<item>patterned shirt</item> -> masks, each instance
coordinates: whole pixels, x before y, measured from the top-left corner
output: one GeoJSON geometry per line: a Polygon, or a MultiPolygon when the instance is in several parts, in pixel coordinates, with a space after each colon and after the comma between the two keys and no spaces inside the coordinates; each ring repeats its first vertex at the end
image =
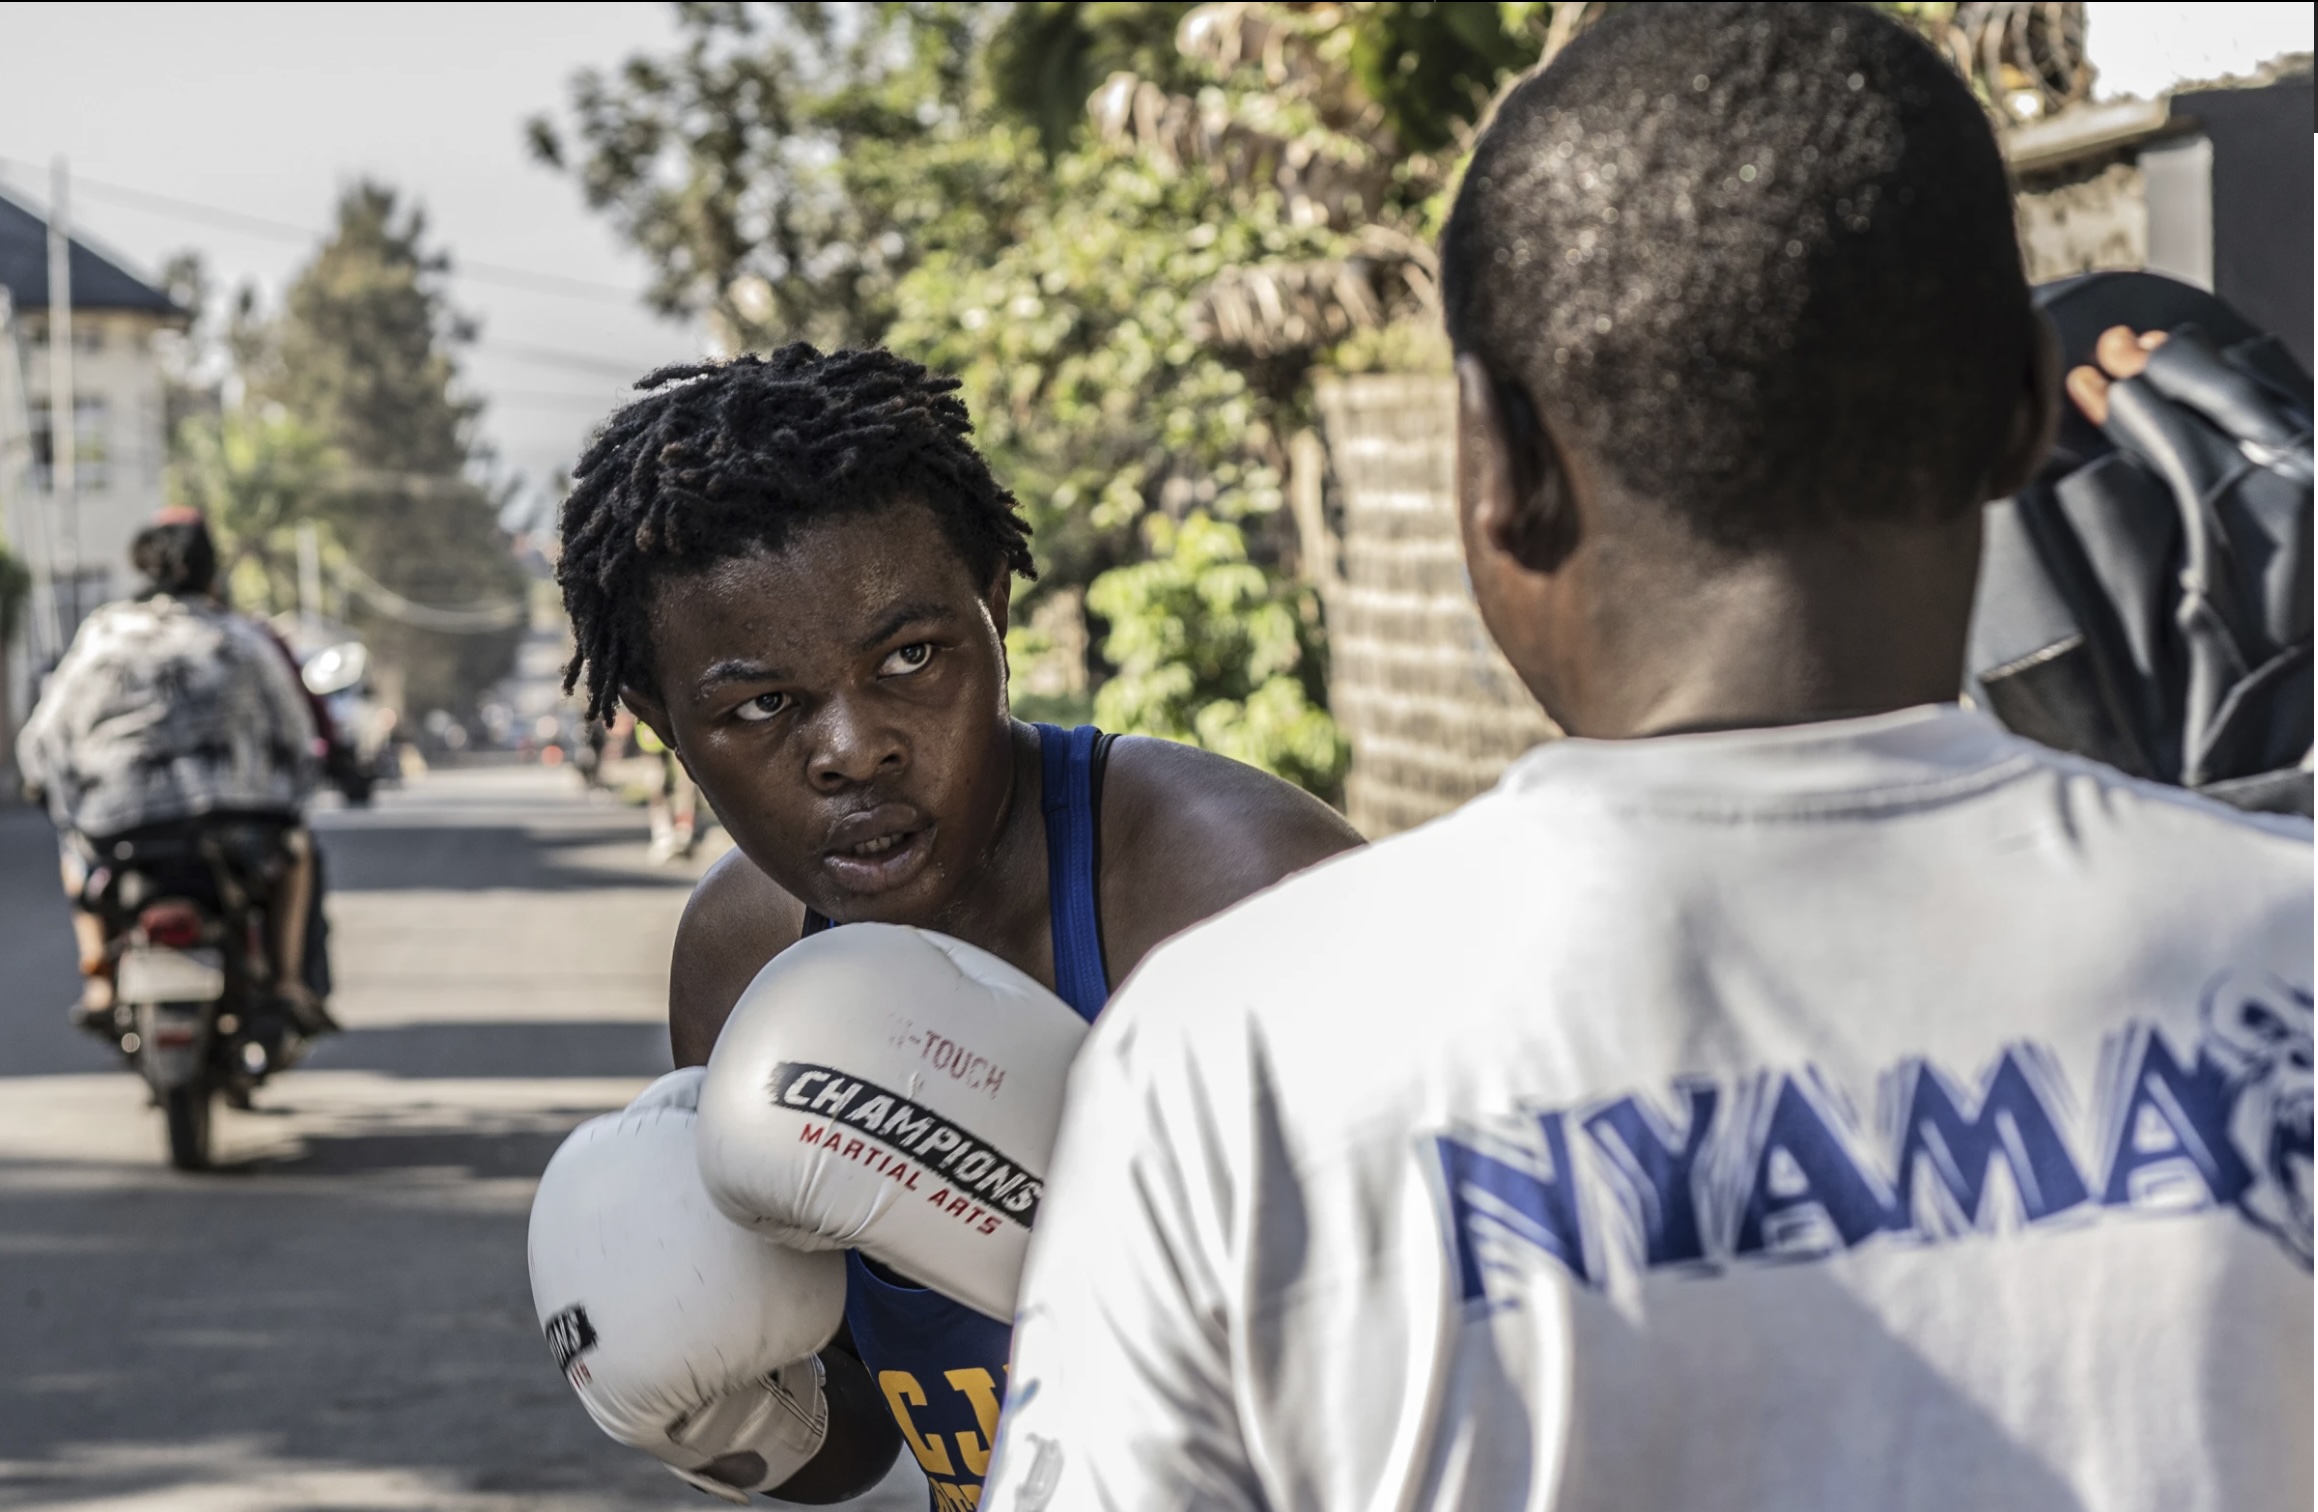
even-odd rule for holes
{"type": "Polygon", "coordinates": [[[61,828],[99,836],[212,812],[297,812],[315,784],[314,725],[290,659],[263,629],[213,601],[157,595],[102,606],[85,622],[52,676],[17,742],[17,759],[27,782],[45,791],[52,820],[61,828]]]}

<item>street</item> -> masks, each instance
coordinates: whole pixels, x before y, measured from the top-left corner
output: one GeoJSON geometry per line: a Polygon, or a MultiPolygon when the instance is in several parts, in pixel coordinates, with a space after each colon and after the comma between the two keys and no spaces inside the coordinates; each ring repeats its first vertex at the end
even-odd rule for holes
{"type": "MultiPolygon", "coordinates": [[[[710,1505],[651,1462],[600,1435],[554,1370],[532,1317],[525,1267],[525,1220],[536,1176],[569,1127],[622,1103],[669,1063],[662,1018],[668,944],[698,863],[646,868],[642,813],[582,792],[569,770],[500,768],[439,772],[366,810],[317,814],[328,870],[336,1012],[348,1030],[259,1092],[254,1112],[218,1112],[219,1171],[192,1178],[167,1169],[160,1119],[118,1057],[65,1024],[77,981],[49,828],[36,810],[0,808],[0,1508],[117,1512],[290,1512],[422,1508],[442,1512],[606,1512],[710,1505]]],[[[867,1506],[918,1507],[925,1494],[906,1458],[867,1506]]]]}

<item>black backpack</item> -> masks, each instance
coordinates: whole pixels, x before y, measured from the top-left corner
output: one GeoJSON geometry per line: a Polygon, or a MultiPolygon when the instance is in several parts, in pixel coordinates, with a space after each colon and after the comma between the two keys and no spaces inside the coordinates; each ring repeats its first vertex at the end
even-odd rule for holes
{"type": "Polygon", "coordinates": [[[2038,288],[2037,302],[2058,329],[2068,366],[2087,363],[2099,333],[2114,325],[2170,332],[2141,377],[2112,384],[2110,418],[2098,429],[2067,404],[2054,453],[2036,480],[2015,497],[1990,505],[1970,650],[1967,695],[2018,734],[2251,810],[2312,813],[2312,381],[2281,345],[2211,294],[2154,274],[2086,275],[2038,288]]]}

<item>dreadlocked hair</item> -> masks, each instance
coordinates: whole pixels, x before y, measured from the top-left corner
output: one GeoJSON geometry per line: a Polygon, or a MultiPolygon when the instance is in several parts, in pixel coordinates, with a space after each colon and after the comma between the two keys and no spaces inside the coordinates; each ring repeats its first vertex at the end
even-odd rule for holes
{"type": "Polygon", "coordinates": [[[946,539],[981,583],[1005,569],[1034,576],[1027,523],[968,438],[973,428],[957,382],[885,350],[823,352],[798,342],[766,356],[662,367],[636,384],[647,393],[612,416],[579,462],[560,519],[561,552],[556,572],[578,648],[563,676],[567,693],[585,680],[588,716],[608,718],[624,685],[651,689],[648,611],[657,582],[755,552],[782,550],[798,526],[914,500],[935,513],[946,539]]]}

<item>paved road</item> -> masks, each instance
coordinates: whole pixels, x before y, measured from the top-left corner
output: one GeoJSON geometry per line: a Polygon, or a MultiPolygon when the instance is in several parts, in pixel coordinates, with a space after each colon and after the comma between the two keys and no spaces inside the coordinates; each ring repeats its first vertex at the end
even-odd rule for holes
{"type": "MultiPolygon", "coordinates": [[[[0,808],[0,1507],[102,1512],[632,1512],[715,1505],[596,1433],[549,1364],[531,1316],[524,1264],[524,1220],[537,1171],[571,1125],[624,1101],[669,1063],[660,1016],[668,941],[696,868],[646,869],[640,814],[579,796],[568,773],[511,769],[439,773],[367,811],[321,814],[343,1034],[261,1093],[252,1113],[219,1113],[220,1172],[193,1178],[166,1169],[158,1114],[145,1108],[141,1083],[62,1019],[76,981],[50,837],[37,813],[0,808]]],[[[906,1463],[864,1508],[923,1507],[906,1463]]]]}

